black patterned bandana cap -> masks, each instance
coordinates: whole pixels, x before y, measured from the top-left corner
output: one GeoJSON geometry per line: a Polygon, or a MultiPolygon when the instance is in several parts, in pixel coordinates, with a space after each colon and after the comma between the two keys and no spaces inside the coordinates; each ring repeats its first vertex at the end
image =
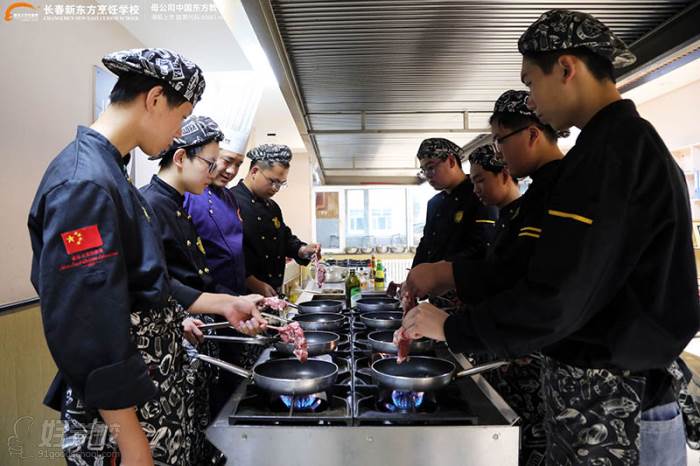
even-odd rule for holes
{"type": "Polygon", "coordinates": [[[558,9],[554,9],[545,13],[528,28],[518,41],[518,48],[521,54],[543,52],[549,52],[584,47],[611,62],[614,68],[622,68],[635,63],[636,57],[622,40],[617,37],[606,25],[591,15],[582,12],[558,9]]]}
{"type": "MultiPolygon", "coordinates": [[[[527,100],[529,97],[529,92],[520,90],[508,90],[501,95],[497,100],[494,106],[494,114],[503,114],[505,113],[521,115],[535,120],[543,126],[547,126],[538,117],[536,113],[528,108],[527,104],[527,100]]],[[[557,132],[557,136],[563,138],[570,136],[570,130],[562,130],[557,132]]]]}
{"type": "Polygon", "coordinates": [[[501,157],[492,144],[487,144],[478,147],[473,151],[470,154],[468,159],[471,164],[476,164],[488,171],[496,173],[500,173],[505,167],[505,162],[501,157]]]}
{"type": "Polygon", "coordinates": [[[529,97],[529,93],[527,91],[517,90],[508,90],[499,97],[495,103],[493,113],[504,113],[517,114],[532,118],[539,120],[535,112],[529,109],[527,105],[527,101],[529,97]]]}
{"type": "Polygon", "coordinates": [[[443,138],[430,138],[422,141],[417,152],[417,158],[420,160],[431,158],[447,159],[449,155],[453,155],[456,158],[461,158],[461,148],[451,141],[443,138]]]}
{"type": "Polygon", "coordinates": [[[202,70],[194,63],[179,54],[163,48],[146,48],[142,49],[132,49],[114,52],[104,56],[101,61],[109,70],[119,76],[131,74],[138,74],[164,81],[168,85],[194,105],[200,101],[206,85],[202,70]]]}
{"type": "Polygon", "coordinates": [[[213,141],[219,142],[223,140],[224,135],[217,123],[209,117],[203,116],[191,115],[183,122],[181,130],[182,133],[180,137],[176,137],[170,147],[158,155],[148,158],[151,160],[162,158],[165,154],[172,153],[179,149],[187,149],[208,144],[213,141]]]}
{"type": "Polygon", "coordinates": [[[249,158],[254,162],[261,161],[272,163],[289,163],[292,158],[292,153],[290,148],[286,145],[272,144],[262,144],[251,149],[246,155],[249,158]]]}

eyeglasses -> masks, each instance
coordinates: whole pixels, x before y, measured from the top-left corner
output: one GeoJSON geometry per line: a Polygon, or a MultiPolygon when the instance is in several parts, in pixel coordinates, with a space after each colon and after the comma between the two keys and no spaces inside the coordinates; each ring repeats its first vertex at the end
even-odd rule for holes
{"type": "Polygon", "coordinates": [[[274,189],[278,191],[287,187],[287,181],[284,181],[272,180],[261,171],[259,173],[269,182],[271,183],[273,189],[274,189]]]}
{"type": "Polygon", "coordinates": [[[195,157],[204,162],[208,165],[208,173],[212,174],[216,172],[217,163],[216,161],[212,161],[198,155],[195,155],[195,157]]]}
{"type": "Polygon", "coordinates": [[[432,164],[428,167],[422,168],[420,169],[419,174],[425,177],[430,177],[434,176],[436,172],[439,165],[447,160],[448,159],[443,159],[439,161],[432,164]]]}
{"type": "Polygon", "coordinates": [[[497,149],[500,153],[501,147],[504,141],[512,136],[529,128],[531,126],[529,125],[527,126],[526,126],[511,132],[501,137],[495,137],[493,138],[494,144],[497,149]]]}

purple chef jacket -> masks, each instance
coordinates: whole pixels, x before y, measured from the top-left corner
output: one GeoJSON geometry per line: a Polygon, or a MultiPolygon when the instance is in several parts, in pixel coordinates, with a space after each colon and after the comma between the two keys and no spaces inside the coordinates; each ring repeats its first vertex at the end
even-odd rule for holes
{"type": "Polygon", "coordinates": [[[229,189],[210,186],[200,195],[186,194],[184,207],[191,217],[198,234],[201,238],[206,252],[206,262],[215,280],[220,284],[239,294],[245,294],[245,261],[243,251],[243,228],[237,202],[229,189]]]}

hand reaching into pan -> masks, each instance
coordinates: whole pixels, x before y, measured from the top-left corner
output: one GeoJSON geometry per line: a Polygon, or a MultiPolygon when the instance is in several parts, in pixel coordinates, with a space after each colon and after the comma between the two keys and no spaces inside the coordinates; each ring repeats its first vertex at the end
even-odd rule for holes
{"type": "Polygon", "coordinates": [[[409,338],[414,339],[425,337],[438,341],[445,341],[444,324],[449,314],[431,304],[425,302],[418,305],[409,311],[403,318],[402,329],[409,338]]]}

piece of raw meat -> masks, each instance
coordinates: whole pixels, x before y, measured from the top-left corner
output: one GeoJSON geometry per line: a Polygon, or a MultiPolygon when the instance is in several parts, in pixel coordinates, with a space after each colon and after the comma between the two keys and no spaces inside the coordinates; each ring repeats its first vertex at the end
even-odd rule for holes
{"type": "Polygon", "coordinates": [[[277,297],[268,297],[263,300],[263,305],[273,310],[279,311],[283,311],[288,305],[286,301],[277,297]]]}
{"type": "Polygon", "coordinates": [[[393,343],[398,347],[397,360],[397,364],[400,364],[405,361],[409,358],[410,347],[412,339],[407,336],[404,331],[403,326],[394,332],[393,343]]]}
{"type": "Polygon", "coordinates": [[[293,353],[301,363],[305,362],[308,358],[308,344],[303,330],[298,322],[292,322],[279,329],[279,334],[283,343],[292,343],[294,347],[293,353]]]}
{"type": "Polygon", "coordinates": [[[414,297],[406,295],[404,295],[401,300],[401,303],[403,311],[403,315],[405,316],[408,312],[409,311],[416,306],[417,306],[417,299],[414,297]]]}
{"type": "Polygon", "coordinates": [[[325,282],[326,270],[324,265],[320,262],[316,253],[313,253],[312,260],[314,265],[315,273],[316,284],[318,288],[322,288],[325,282]]]}

